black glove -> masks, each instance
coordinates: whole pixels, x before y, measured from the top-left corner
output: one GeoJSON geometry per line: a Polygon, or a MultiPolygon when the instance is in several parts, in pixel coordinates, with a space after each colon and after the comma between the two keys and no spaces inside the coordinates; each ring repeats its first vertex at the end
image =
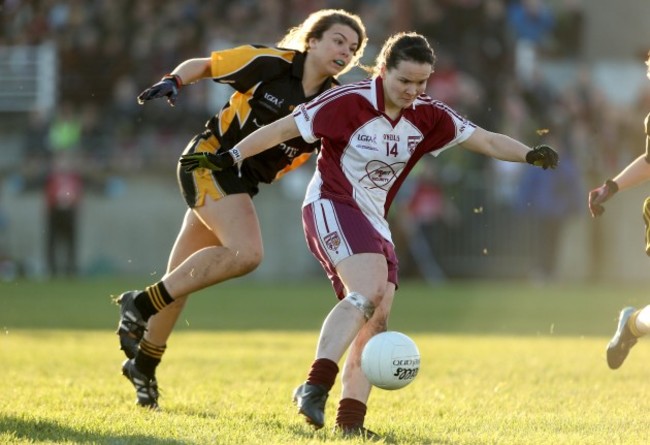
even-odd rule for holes
{"type": "Polygon", "coordinates": [[[557,167],[559,160],[557,152],[549,146],[543,144],[535,147],[530,151],[526,155],[526,162],[535,166],[541,167],[545,170],[549,168],[553,169],[557,167]]]}
{"type": "Polygon", "coordinates": [[[176,75],[165,75],[161,81],[148,88],[138,95],[137,100],[140,105],[149,100],[163,97],[167,97],[167,100],[170,106],[174,106],[180,89],[182,85],[180,77],[176,75]]]}
{"type": "Polygon", "coordinates": [[[198,168],[205,168],[218,171],[228,168],[234,165],[234,157],[228,152],[223,152],[216,154],[205,152],[196,152],[191,154],[181,155],[180,163],[186,172],[190,172],[198,168]]]}
{"type": "Polygon", "coordinates": [[[602,204],[613,196],[618,190],[618,184],[612,180],[608,179],[603,185],[591,191],[590,190],[588,204],[592,217],[598,217],[604,213],[605,209],[602,204]]]}

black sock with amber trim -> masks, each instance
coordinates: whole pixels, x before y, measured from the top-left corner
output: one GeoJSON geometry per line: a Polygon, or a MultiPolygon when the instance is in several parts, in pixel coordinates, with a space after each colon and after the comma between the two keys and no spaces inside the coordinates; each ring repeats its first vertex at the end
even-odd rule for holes
{"type": "Polygon", "coordinates": [[[135,359],[135,364],[136,368],[150,379],[154,377],[156,369],[159,364],[166,349],[166,345],[162,346],[157,346],[144,339],[142,339],[139,345],[139,349],[135,359]]]}
{"type": "Polygon", "coordinates": [[[157,313],[174,300],[165,287],[162,281],[146,288],[144,292],[142,292],[135,297],[134,302],[136,307],[140,312],[145,321],[157,313]]]}

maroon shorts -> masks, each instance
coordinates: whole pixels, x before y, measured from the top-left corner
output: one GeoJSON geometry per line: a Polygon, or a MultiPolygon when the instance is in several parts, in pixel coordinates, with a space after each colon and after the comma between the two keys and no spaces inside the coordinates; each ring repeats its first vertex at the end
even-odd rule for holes
{"type": "Polygon", "coordinates": [[[320,199],[302,208],[303,229],[309,249],[325,270],[339,299],[345,298],[345,287],[337,273],[336,266],[340,261],[354,254],[369,253],[376,253],[385,256],[388,268],[388,281],[398,286],[398,263],[393,244],[384,238],[372,225],[359,208],[346,203],[324,199],[320,199]]]}

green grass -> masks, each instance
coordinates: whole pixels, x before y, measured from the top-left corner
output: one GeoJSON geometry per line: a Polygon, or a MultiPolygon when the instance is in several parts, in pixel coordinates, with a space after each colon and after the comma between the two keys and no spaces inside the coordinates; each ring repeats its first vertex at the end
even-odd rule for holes
{"type": "MultiPolygon", "coordinates": [[[[361,443],[336,437],[328,428],[313,433],[303,422],[290,402],[291,390],[306,377],[321,320],[335,301],[326,282],[280,285],[242,281],[222,285],[195,295],[171,339],[158,376],[162,389],[161,412],[153,413],[135,407],[133,390],[119,372],[122,357],[114,333],[118,308],[109,304],[109,294],[144,284],[134,280],[89,280],[80,282],[0,283],[0,444],[284,444],[361,443]]],[[[649,444],[647,421],[650,402],[645,395],[650,349],[641,342],[621,369],[615,372],[606,369],[603,350],[623,304],[643,305],[647,294],[640,287],[615,285],[531,287],[521,283],[460,282],[433,288],[405,282],[396,299],[390,326],[414,337],[422,353],[422,369],[413,384],[399,391],[372,391],[366,425],[385,436],[384,443],[461,445],[570,444],[649,444]]],[[[337,382],[327,405],[327,425],[331,427],[340,390],[337,382]]]]}

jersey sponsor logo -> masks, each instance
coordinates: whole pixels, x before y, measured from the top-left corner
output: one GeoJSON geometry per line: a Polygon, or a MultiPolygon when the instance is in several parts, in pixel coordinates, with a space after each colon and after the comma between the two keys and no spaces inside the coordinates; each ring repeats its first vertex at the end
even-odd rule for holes
{"type": "Polygon", "coordinates": [[[285,144],[286,143],[281,143],[277,145],[284,153],[288,158],[292,159],[298,155],[299,153],[299,149],[285,144]]]}
{"type": "Polygon", "coordinates": [[[264,94],[264,99],[276,106],[276,107],[281,108],[284,101],[284,99],[280,99],[267,92],[265,93],[264,94]]]}
{"type": "Polygon", "coordinates": [[[393,134],[384,134],[383,136],[383,140],[386,141],[395,141],[399,142],[400,140],[400,139],[399,135],[393,134]]]}
{"type": "Polygon", "coordinates": [[[337,231],[327,234],[323,239],[325,245],[329,250],[333,251],[337,251],[341,243],[341,240],[339,235],[337,231]]]}
{"type": "Polygon", "coordinates": [[[363,134],[359,134],[356,139],[362,142],[369,142],[376,143],[376,136],[367,135],[363,134]]]}
{"type": "Polygon", "coordinates": [[[368,145],[371,144],[376,144],[377,139],[376,135],[358,134],[356,139],[362,144],[356,144],[355,147],[360,150],[379,151],[378,147],[375,145],[368,145]]]}
{"type": "Polygon", "coordinates": [[[374,160],[366,163],[366,175],[361,178],[360,182],[365,182],[364,188],[372,190],[378,188],[387,191],[394,180],[402,169],[405,164],[404,162],[398,162],[391,164],[386,163],[382,161],[374,160]]]}

